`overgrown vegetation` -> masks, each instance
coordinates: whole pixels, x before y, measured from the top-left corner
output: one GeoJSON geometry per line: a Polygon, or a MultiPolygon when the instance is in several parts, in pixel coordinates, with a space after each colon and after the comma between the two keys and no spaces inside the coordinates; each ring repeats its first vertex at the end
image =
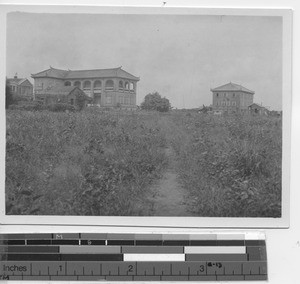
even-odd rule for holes
{"type": "Polygon", "coordinates": [[[151,183],[159,178],[167,166],[164,148],[172,146],[176,155],[178,180],[187,191],[187,201],[194,216],[214,216],[281,217],[281,117],[249,116],[216,116],[193,112],[172,111],[167,113],[114,111],[102,112],[98,109],[87,109],[81,112],[62,113],[45,111],[37,112],[14,110],[7,110],[6,181],[6,206],[7,214],[104,215],[147,215],[147,192],[151,183]]]}
{"type": "Polygon", "coordinates": [[[173,119],[181,133],[181,139],[174,139],[173,144],[178,154],[180,179],[184,187],[189,190],[192,210],[199,216],[226,216],[237,217],[241,216],[254,217],[281,217],[281,163],[282,145],[281,141],[282,135],[281,118],[261,116],[231,116],[219,117],[200,114],[184,116],[177,114],[173,119]]]}
{"type": "Polygon", "coordinates": [[[148,116],[118,112],[102,113],[96,109],[73,113],[11,111],[7,111],[6,179],[6,206],[7,214],[70,215],[133,215],[146,214],[143,202],[143,196],[145,187],[150,181],[159,177],[165,162],[165,158],[162,148],[165,144],[164,134],[156,127],[158,118],[153,115],[148,116]]]}

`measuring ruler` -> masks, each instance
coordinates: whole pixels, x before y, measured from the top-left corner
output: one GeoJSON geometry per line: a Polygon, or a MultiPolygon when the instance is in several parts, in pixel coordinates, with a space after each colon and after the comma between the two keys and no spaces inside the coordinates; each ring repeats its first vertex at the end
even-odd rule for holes
{"type": "Polygon", "coordinates": [[[1,257],[0,274],[0,280],[40,280],[93,281],[97,280],[106,281],[218,281],[267,280],[267,267],[266,246],[264,238],[256,238],[252,239],[242,234],[124,234],[70,233],[56,234],[0,234],[0,253],[1,257]]]}

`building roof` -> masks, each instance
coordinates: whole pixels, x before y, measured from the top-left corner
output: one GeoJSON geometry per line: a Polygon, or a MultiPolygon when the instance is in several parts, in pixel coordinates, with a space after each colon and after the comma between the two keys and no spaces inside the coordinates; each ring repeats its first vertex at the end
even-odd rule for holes
{"type": "Polygon", "coordinates": [[[75,89],[79,87],[73,86],[63,86],[61,87],[54,87],[46,89],[43,90],[38,92],[40,94],[45,95],[43,94],[52,95],[68,95],[75,89]]]}
{"type": "Polygon", "coordinates": [[[57,87],[58,86],[50,88],[38,92],[36,95],[39,96],[49,96],[64,97],[69,95],[76,89],[78,89],[80,91],[80,95],[85,97],[85,99],[89,100],[93,100],[85,94],[79,87],[75,86],[65,86],[57,87]]]}
{"type": "Polygon", "coordinates": [[[9,84],[15,84],[20,85],[25,82],[28,81],[32,86],[32,83],[26,78],[7,78],[8,85],[9,84]]]}
{"type": "Polygon", "coordinates": [[[263,106],[256,103],[252,103],[254,104],[249,105],[248,108],[254,108],[263,109],[267,110],[267,108],[263,106]]]}
{"type": "Polygon", "coordinates": [[[213,89],[211,89],[212,92],[219,91],[240,91],[248,93],[254,94],[255,92],[244,87],[240,85],[232,83],[231,81],[230,83],[223,85],[219,87],[217,87],[213,89]]]}
{"type": "Polygon", "coordinates": [[[33,78],[41,78],[48,77],[62,79],[77,79],[100,78],[111,78],[115,77],[127,79],[137,81],[139,81],[139,78],[127,72],[120,67],[116,68],[106,69],[81,70],[62,70],[51,67],[48,69],[32,75],[33,78]]]}

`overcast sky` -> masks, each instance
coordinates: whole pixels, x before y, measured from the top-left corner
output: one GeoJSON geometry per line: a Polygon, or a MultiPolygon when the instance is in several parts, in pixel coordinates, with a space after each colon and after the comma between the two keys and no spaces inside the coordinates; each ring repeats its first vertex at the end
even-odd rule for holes
{"type": "Polygon", "coordinates": [[[17,72],[19,77],[27,77],[33,82],[29,75],[46,69],[50,66],[63,69],[94,69],[122,67],[131,74],[141,77],[137,87],[137,103],[140,104],[146,94],[155,91],[168,98],[174,107],[189,108],[212,104],[212,98],[210,89],[231,82],[239,84],[255,92],[254,101],[279,111],[282,107],[282,19],[277,17],[231,16],[171,15],[114,15],[9,13],[7,21],[7,76],[12,77],[17,72]]]}

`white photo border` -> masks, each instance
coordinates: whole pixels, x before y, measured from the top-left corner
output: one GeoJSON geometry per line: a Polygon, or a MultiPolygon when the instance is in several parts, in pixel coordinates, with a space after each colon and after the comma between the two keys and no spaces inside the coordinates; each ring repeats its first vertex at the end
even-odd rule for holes
{"type": "Polygon", "coordinates": [[[0,97],[0,102],[2,109],[0,116],[0,124],[2,136],[0,135],[1,174],[0,199],[0,224],[11,225],[69,225],[119,227],[141,227],[204,228],[288,228],[290,216],[290,171],[291,155],[290,151],[291,141],[292,79],[292,9],[276,9],[272,8],[268,9],[223,8],[201,8],[197,7],[193,8],[145,7],[122,7],[114,6],[110,7],[98,6],[78,6],[72,5],[68,6],[56,5],[0,5],[0,32],[1,36],[0,47],[0,56],[1,60],[0,71],[0,87],[3,95],[5,91],[6,63],[6,15],[10,12],[51,13],[114,14],[158,14],[162,15],[166,14],[179,15],[226,15],[249,16],[281,16],[283,20],[283,63],[282,94],[283,116],[283,131],[282,135],[283,139],[282,172],[282,218],[246,218],[240,217],[236,218],[226,217],[217,218],[213,217],[146,217],[82,216],[63,216],[5,215],[5,127],[5,96],[0,97]]]}

